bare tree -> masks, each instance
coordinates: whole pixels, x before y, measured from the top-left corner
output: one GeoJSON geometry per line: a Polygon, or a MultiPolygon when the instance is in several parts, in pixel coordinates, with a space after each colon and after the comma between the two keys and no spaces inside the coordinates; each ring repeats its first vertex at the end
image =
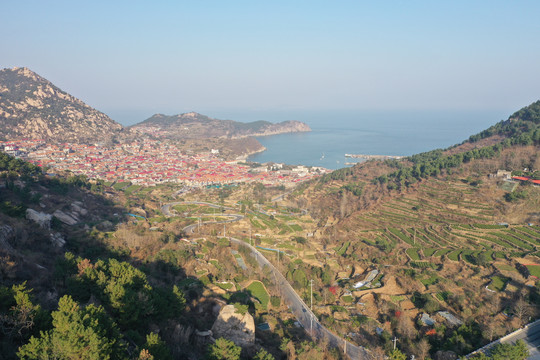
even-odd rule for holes
{"type": "Polygon", "coordinates": [[[494,294],[490,297],[489,302],[489,304],[492,312],[493,314],[497,314],[500,310],[500,304],[501,302],[500,297],[498,294],[494,294]]]}
{"type": "Polygon", "coordinates": [[[408,339],[413,339],[416,335],[416,330],[414,324],[412,320],[406,316],[402,316],[399,318],[398,327],[398,332],[403,336],[408,339]]]}
{"type": "Polygon", "coordinates": [[[490,316],[486,316],[480,321],[483,333],[485,338],[489,339],[490,343],[494,338],[496,334],[497,329],[499,325],[495,320],[495,318],[490,316]]]}
{"type": "Polygon", "coordinates": [[[416,347],[419,360],[424,360],[429,354],[430,347],[431,347],[427,339],[423,338],[418,342],[418,343],[416,347]]]}
{"type": "Polygon", "coordinates": [[[518,300],[515,303],[513,308],[515,316],[519,319],[521,327],[525,322],[530,314],[530,305],[520,296],[518,300]]]}

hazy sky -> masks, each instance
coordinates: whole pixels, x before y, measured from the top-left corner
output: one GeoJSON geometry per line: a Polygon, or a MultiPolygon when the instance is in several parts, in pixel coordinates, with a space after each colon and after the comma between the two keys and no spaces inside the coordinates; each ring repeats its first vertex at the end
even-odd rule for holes
{"type": "Polygon", "coordinates": [[[42,1],[2,0],[2,15],[0,23],[0,67],[27,66],[66,91],[122,122],[131,114],[141,120],[155,112],[173,114],[192,110],[212,115],[234,111],[260,112],[278,110],[384,109],[471,110],[494,109],[515,110],[540,98],[540,1],[413,1],[298,1],[95,1],[42,1]]]}

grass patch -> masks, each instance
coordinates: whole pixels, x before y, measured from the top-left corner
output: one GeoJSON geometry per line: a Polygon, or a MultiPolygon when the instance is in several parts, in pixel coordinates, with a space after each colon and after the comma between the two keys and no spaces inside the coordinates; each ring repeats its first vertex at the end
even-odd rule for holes
{"type": "Polygon", "coordinates": [[[255,227],[261,229],[266,229],[266,227],[261,224],[256,220],[254,219],[250,219],[251,224],[255,227]]]}
{"type": "Polygon", "coordinates": [[[436,292],[435,296],[438,300],[446,302],[450,295],[450,293],[446,291],[441,292],[437,293],[436,292]]]}
{"type": "Polygon", "coordinates": [[[504,264],[496,264],[495,266],[498,270],[502,271],[506,271],[517,272],[517,269],[514,267],[510,265],[504,264]]]}
{"type": "Polygon", "coordinates": [[[509,279],[505,277],[501,276],[493,276],[491,282],[488,286],[488,290],[489,289],[493,291],[499,291],[499,292],[504,290],[509,279]]]}
{"type": "Polygon", "coordinates": [[[455,261],[459,261],[459,256],[462,251],[461,249],[457,249],[459,250],[454,250],[448,254],[448,259],[455,261]]]}
{"type": "Polygon", "coordinates": [[[221,288],[225,290],[229,290],[233,288],[234,284],[230,282],[225,282],[227,283],[218,283],[214,284],[221,288]]]}
{"type": "Polygon", "coordinates": [[[129,182],[116,182],[112,187],[116,190],[121,190],[126,188],[132,184],[129,182]]]}
{"type": "Polygon", "coordinates": [[[450,249],[441,249],[437,250],[433,256],[438,257],[440,257],[447,254],[453,250],[450,249]]]}
{"type": "Polygon", "coordinates": [[[412,239],[411,239],[404,234],[398,229],[394,228],[388,228],[388,229],[390,232],[391,233],[406,243],[410,245],[414,245],[412,239]]]}
{"type": "Polygon", "coordinates": [[[439,280],[439,277],[435,275],[433,275],[428,278],[420,280],[420,281],[423,285],[427,287],[430,285],[436,284],[439,280]]]}
{"type": "Polygon", "coordinates": [[[128,194],[134,193],[142,187],[141,185],[132,185],[124,189],[124,192],[128,194]]]}
{"type": "Polygon", "coordinates": [[[341,248],[336,251],[336,252],[339,256],[343,256],[346,252],[350,244],[350,243],[348,240],[341,248]]]}
{"type": "Polygon", "coordinates": [[[528,269],[530,274],[535,277],[540,278],[540,265],[526,265],[527,269],[528,269]]]}
{"type": "Polygon", "coordinates": [[[425,257],[430,257],[438,250],[435,248],[425,248],[421,250],[423,251],[422,252],[425,257]]]}
{"type": "Polygon", "coordinates": [[[424,268],[429,268],[436,269],[437,267],[438,266],[434,263],[425,261],[411,261],[410,265],[415,268],[426,269],[424,268]]]}
{"type": "Polygon", "coordinates": [[[269,301],[270,297],[268,293],[261,282],[259,281],[254,281],[245,289],[253,296],[259,300],[262,306],[266,309],[269,301]]]}
{"type": "Polygon", "coordinates": [[[230,241],[226,238],[220,238],[217,243],[218,243],[219,246],[228,247],[230,245],[230,241]]]}
{"type": "Polygon", "coordinates": [[[407,248],[406,251],[407,255],[409,256],[411,260],[416,261],[420,260],[420,255],[419,257],[418,250],[420,249],[414,248],[407,248]]]}

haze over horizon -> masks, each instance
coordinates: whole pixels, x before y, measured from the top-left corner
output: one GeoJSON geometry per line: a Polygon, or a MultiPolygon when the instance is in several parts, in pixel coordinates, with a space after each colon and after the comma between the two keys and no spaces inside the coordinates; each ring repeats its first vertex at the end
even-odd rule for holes
{"type": "Polygon", "coordinates": [[[243,113],[245,118],[232,120],[286,120],[281,118],[264,118],[264,114],[292,114],[304,111],[399,111],[477,111],[492,110],[507,114],[540,98],[538,65],[540,25],[535,17],[540,12],[540,3],[533,1],[506,2],[492,1],[437,3],[426,1],[379,3],[346,1],[332,4],[312,1],[259,3],[244,1],[226,2],[174,2],[160,1],[150,6],[143,2],[115,2],[95,1],[91,3],[21,1],[2,4],[6,16],[0,24],[1,67],[26,66],[73,95],[125,125],[143,120],[155,113],[176,114],[193,110],[220,119],[243,113]]]}

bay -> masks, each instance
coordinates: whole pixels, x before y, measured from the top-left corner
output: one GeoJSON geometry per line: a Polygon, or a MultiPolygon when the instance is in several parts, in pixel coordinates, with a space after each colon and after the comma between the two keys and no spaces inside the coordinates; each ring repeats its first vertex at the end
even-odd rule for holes
{"type": "Polygon", "coordinates": [[[490,110],[484,111],[470,110],[468,111],[349,111],[272,113],[258,117],[269,121],[297,120],[305,122],[312,128],[312,132],[283,134],[257,138],[267,150],[249,157],[248,160],[261,163],[270,162],[284,163],[294,165],[319,166],[331,169],[341,168],[360,159],[345,158],[345,154],[391,155],[407,156],[439,148],[444,148],[460,143],[469,137],[508,117],[510,113],[503,110],[490,110]]]}

